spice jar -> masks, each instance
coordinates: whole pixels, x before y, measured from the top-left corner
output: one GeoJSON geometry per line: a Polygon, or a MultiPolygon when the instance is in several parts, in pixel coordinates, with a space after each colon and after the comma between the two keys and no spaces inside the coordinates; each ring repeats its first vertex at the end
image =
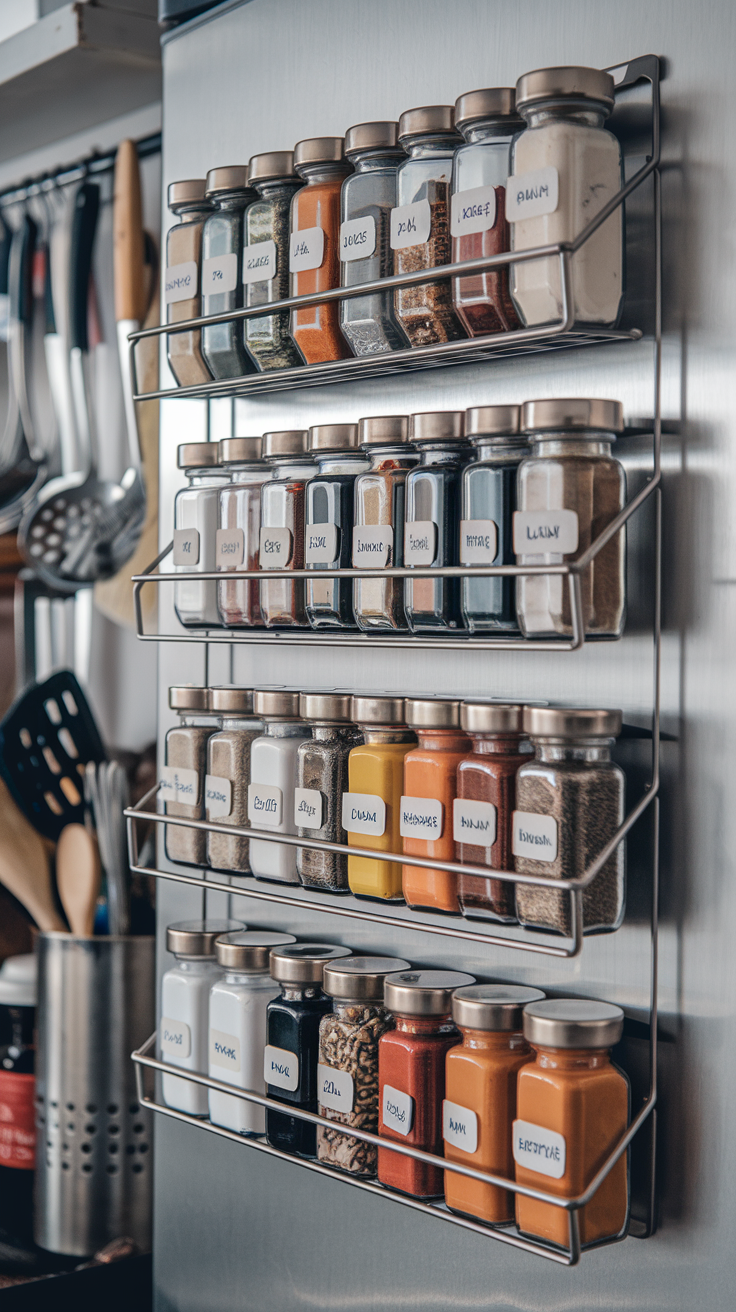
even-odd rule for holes
{"type": "MultiPolygon", "coordinates": [[[[348,790],[348,759],[351,749],[363,741],[361,732],[351,721],[351,699],[349,695],[320,693],[302,694],[299,700],[301,717],[311,728],[312,738],[301,742],[297,752],[297,786],[294,809],[298,835],[311,839],[346,844],[347,838],[342,816],[342,797],[348,790]]],[[[348,892],[347,857],[342,854],[299,847],[296,851],[297,870],[303,886],[348,892]]]]}
{"type": "MultiPolygon", "coordinates": [[[[178,467],[184,470],[188,485],[177,492],[174,504],[174,530],[173,563],[175,572],[211,572],[215,571],[219,492],[227,477],[219,465],[219,451],[216,442],[185,443],[178,447],[178,467]]],[[[213,581],[190,581],[176,582],[174,589],[174,605],[179,622],[187,627],[220,626],[221,621],[217,606],[217,583],[213,581]]]]}
{"type": "MultiPolygon", "coordinates": [[[[166,927],[166,948],[176,959],[176,965],[163,975],[161,989],[161,1017],[159,1025],[160,1056],[163,1061],[186,1070],[204,1074],[208,1067],[209,996],[211,987],[222,973],[215,956],[215,942],[219,935],[244,928],[243,923],[235,920],[207,920],[179,922],[166,927]]],[[[164,1102],[169,1106],[196,1116],[206,1116],[208,1107],[206,1087],[169,1074],[162,1074],[162,1091],[164,1102]]]]}
{"type": "MultiPolygon", "coordinates": [[[[264,1075],[268,1097],[316,1114],[318,1108],[317,1097],[320,1021],[332,1008],[332,1001],[322,990],[324,966],[331,961],[350,956],[350,948],[317,943],[299,943],[273,949],[270,955],[270,975],[280,985],[281,995],[271,1000],[267,1010],[267,1041],[264,1057],[264,1075]]],[[[269,1143],[283,1151],[312,1157],[316,1155],[316,1126],[294,1116],[270,1110],[266,1112],[266,1130],[269,1143]]]]}
{"type": "MultiPolygon", "coordinates": [[[[624,1013],[617,1005],[579,999],[559,999],[531,1003],[524,1008],[524,1035],[535,1051],[535,1060],[524,1065],[518,1076],[517,1117],[512,1128],[516,1182],[564,1198],[573,1198],[582,1194],[629,1126],[630,1092],[627,1076],[611,1062],[610,1049],[622,1039],[624,1013]]],[[[605,1239],[621,1238],[627,1231],[629,1218],[629,1162],[625,1151],[589,1202],[577,1211],[582,1248],[605,1239]]],[[[565,1209],[516,1194],[516,1221],[521,1232],[566,1248],[569,1244],[569,1220],[565,1209]]]]}
{"type": "MultiPolygon", "coordinates": [[[[378,1130],[378,1046],[381,1036],[393,1023],[383,1004],[384,980],[387,975],[410,968],[407,961],[393,957],[357,956],[338,963],[328,963],[324,970],[323,989],[333,1000],[333,1013],[322,1017],[319,1028],[318,1113],[328,1120],[376,1134],[378,1130]]],[[[317,1126],[317,1158],[354,1175],[375,1176],[377,1163],[377,1147],[339,1131],[317,1126]]]]}
{"type": "MultiPolygon", "coordinates": [[[[307,432],[303,430],[285,430],[263,434],[262,453],[273,471],[272,478],[262,485],[259,567],[263,572],[269,569],[302,569],[304,565],[304,538],[307,483],[317,472],[317,466],[306,453],[307,432]]],[[[308,627],[305,605],[304,580],[277,580],[260,582],[260,604],[266,627],[308,627]]]]}
{"type": "MultiPolygon", "coordinates": [[[[205,803],[206,819],[225,826],[248,827],[248,789],[251,778],[251,745],[263,730],[263,722],[254,716],[252,708],[253,696],[249,689],[229,687],[214,687],[209,690],[209,707],[219,718],[219,728],[207,741],[207,774],[205,782],[205,803]]],[[[249,840],[239,835],[207,832],[207,862],[213,869],[249,873],[249,840]]]]}
{"type": "MultiPolygon", "coordinates": [[[[356,478],[355,491],[352,563],[355,568],[403,567],[405,486],[408,471],[417,463],[418,454],[409,443],[409,424],[406,416],[382,416],[362,419],[359,425],[360,444],[370,459],[370,469],[356,478]]],[[[355,579],[353,585],[353,606],[355,619],[360,629],[366,631],[404,631],[407,627],[404,600],[404,583],[402,579],[391,578],[384,581],[379,579],[355,579]]]]}
{"type": "MultiPolygon", "coordinates": [[[[349,845],[387,852],[400,852],[402,843],[400,826],[405,756],[416,743],[416,736],[405,724],[403,698],[358,696],[351,699],[351,717],[363,733],[364,743],[352,748],[348,762],[349,792],[343,795],[342,818],[349,845]]],[[[348,861],[348,883],[353,894],[385,900],[400,900],[402,895],[402,866],[397,862],[388,862],[361,856],[349,856],[348,861]]]]}
{"type": "MultiPolygon", "coordinates": [[[[471,448],[463,441],[464,415],[463,411],[439,411],[411,415],[410,440],[421,453],[419,464],[409,472],[406,481],[406,519],[404,535],[404,564],[409,567],[430,566],[442,567],[458,564],[460,488],[463,467],[471,457],[471,448]]],[[[433,579],[425,577],[416,581],[405,579],[405,607],[410,628],[415,632],[432,632],[456,628],[461,625],[459,579],[433,579]]]]}
{"type": "MultiPolygon", "coordinates": [[[[460,728],[460,702],[432,698],[405,700],[405,718],[408,725],[417,735],[419,744],[404,757],[404,794],[401,799],[400,827],[404,853],[413,856],[424,856],[440,861],[454,861],[453,816],[458,762],[469,752],[470,740],[460,728]]],[[[409,906],[458,913],[457,877],[452,873],[427,867],[404,865],[402,871],[403,896],[409,906]]]]}
{"type": "MultiPolygon", "coordinates": [[[[169,707],[178,713],[180,723],[167,731],[165,742],[165,765],[158,788],[165,802],[167,815],[200,821],[204,819],[204,789],[207,741],[217,728],[217,720],[210,709],[208,690],[202,687],[181,686],[169,688],[169,707]]],[[[182,864],[203,866],[206,862],[206,831],[180,826],[164,825],[165,854],[169,860],[182,864]]]]}
{"type": "MultiPolygon", "coordinates": [[[[468,409],[465,416],[465,435],[474,449],[474,458],[463,470],[461,484],[460,537],[459,560],[464,565],[512,565],[516,563],[513,546],[513,519],[517,503],[517,473],[520,462],[528,452],[526,437],[520,433],[520,407],[499,405],[468,409]]],[[[501,632],[514,633],[518,631],[515,601],[515,579],[511,577],[473,577],[472,573],[461,578],[461,604],[463,623],[472,632],[501,632]]]]}
{"type": "Polygon", "coordinates": [[[36,1157],[35,1069],[35,1028],[37,993],[35,957],[25,954],[6,958],[0,971],[0,1221],[5,1245],[17,1238],[25,1246],[32,1244],[34,1212],[33,1200],[36,1157]]]}
{"type": "MultiPolygon", "coordinates": [[[[269,955],[272,948],[295,943],[294,935],[267,930],[243,931],[220,935],[215,946],[220,975],[212,987],[209,999],[209,1057],[208,1072],[210,1077],[242,1089],[265,1096],[264,1056],[267,1040],[267,1005],[276,993],[276,987],[269,974],[269,955]]],[[[265,1131],[265,1109],[243,1099],[209,1088],[208,1093],[209,1118],[212,1123],[245,1135],[262,1135],[265,1131]]]]}
{"type": "MultiPolygon", "coordinates": [[[[573,241],[623,186],[622,154],[618,139],[603,126],[614,105],[614,80],[608,72],[584,67],[560,67],[536,70],[521,77],[516,84],[516,109],[527,125],[512,144],[512,175],[507,196],[507,216],[511,225],[511,246],[516,251],[573,241]]],[[[615,326],[623,301],[623,207],[619,206],[592,236],[573,254],[571,262],[572,308],[575,322],[615,326]]],[[[527,327],[550,323],[562,318],[560,262],[557,256],[511,265],[511,291],[520,319],[527,327]]]]}
{"type": "MultiPolygon", "coordinates": [[[[523,723],[535,749],[535,757],[520,768],[516,780],[516,809],[513,815],[512,847],[515,871],[555,880],[580,878],[615,834],[624,819],[625,775],[611,759],[611,747],[622,726],[621,711],[538,707],[525,707],[523,723]]],[[[623,840],[583,893],[583,932],[608,932],[620,927],[625,910],[625,844],[623,840]]],[[[516,889],[516,911],[521,924],[569,935],[572,931],[570,892],[520,885],[516,889]]]]}
{"type": "MultiPolygon", "coordinates": [[[[453,163],[451,211],[452,259],[457,262],[502,254],[510,250],[509,226],[506,216],[506,185],[510,167],[510,149],[513,136],[524,126],[515,109],[515,92],[513,88],[495,88],[469,92],[458,98],[455,107],[455,124],[466,143],[455,152],[453,163]]],[[[515,330],[519,324],[509,290],[509,266],[502,266],[479,274],[457,277],[452,280],[453,302],[458,316],[470,337],[515,330]]]]}
{"type": "MultiPolygon", "coordinates": [[[[242,258],[244,239],[244,211],[258,195],[248,184],[248,168],[244,166],[231,166],[209,170],[206,181],[206,197],[216,208],[205,220],[202,235],[202,315],[214,315],[241,308],[243,304],[242,258]]],[[[202,330],[202,353],[214,379],[233,378],[254,372],[254,365],[243,344],[242,323],[237,320],[204,326],[202,330]]]]}
{"type": "MultiPolygon", "coordinates": [[[[251,780],[248,790],[248,820],[252,828],[272,829],[274,833],[295,834],[294,792],[297,781],[297,754],[300,744],[309,739],[310,733],[300,716],[299,693],[280,689],[254,691],[253,703],[255,715],[265,721],[265,733],[254,740],[251,746],[251,780]]],[[[296,865],[296,847],[252,838],[250,842],[250,866],[255,877],[280,882],[299,883],[296,865]]]]}
{"type": "MultiPolygon", "coordinates": [[[[223,439],[219,444],[219,462],[230,480],[219,490],[219,525],[216,535],[216,569],[225,573],[236,569],[254,570],[258,568],[261,516],[261,488],[273,476],[273,467],[261,460],[262,440],[259,436],[223,439]]],[[[263,624],[259,595],[259,581],[250,579],[224,580],[217,583],[217,603],[221,622],[230,627],[255,627],[263,624]]]]}
{"type": "MultiPolygon", "coordinates": [[[[204,222],[212,211],[212,205],[205,197],[205,180],[197,179],[170,183],[168,190],[168,209],[181,220],[167,232],[164,295],[168,324],[201,316],[200,277],[201,248],[204,222]]],[[[166,335],[168,364],[179,386],[191,386],[210,382],[212,376],[202,353],[201,330],[196,329],[166,335]]]]}
{"type": "MultiPolygon", "coordinates": [[[[554,400],[527,403],[522,409],[522,426],[532,447],[529,458],[521,462],[518,473],[518,510],[514,520],[514,547],[519,564],[555,564],[577,560],[622,510],[626,495],[626,477],[622,464],[611,455],[611,444],[623,429],[623,412],[620,402],[592,399],[554,400]]],[[[583,629],[588,639],[612,639],[622,635],[625,619],[626,532],[623,526],[597,555],[581,575],[583,629]]],[[[573,635],[568,580],[563,576],[538,575],[517,577],[517,616],[524,637],[569,636],[573,635]]]]}
{"type": "MultiPolygon", "coordinates": [[[[354,423],[313,426],[309,431],[309,453],[317,463],[318,473],[307,485],[305,544],[305,566],[316,571],[327,568],[350,568],[354,517],[354,493],[356,476],[369,468],[370,462],[366,454],[358,448],[359,428],[354,423]]],[[[306,584],[306,610],[312,628],[355,629],[352,602],[352,579],[326,579],[306,584]]]]}
{"type": "MultiPolygon", "coordinates": [[[[384,982],[384,1004],[394,1017],[395,1027],[383,1034],[379,1042],[379,1132],[381,1136],[436,1155],[442,1155],[442,1111],[445,1092],[445,1062],[448,1051],[459,1042],[459,1035],[450,1015],[454,989],[474,984],[474,976],[460,972],[439,970],[409,971],[389,975],[384,982]]],[[[443,1194],[443,1170],[385,1149],[379,1149],[377,1174],[381,1183],[415,1197],[426,1198],[443,1194]]]]}
{"type": "MultiPolygon", "coordinates": [[[[454,125],[454,107],[442,105],[412,109],[402,114],[399,121],[399,140],[409,157],[398,169],[397,206],[392,215],[391,232],[395,274],[406,274],[449,264],[452,258],[450,228],[450,198],[453,154],[462,141],[454,125]]],[[[466,334],[453,308],[450,280],[444,279],[395,290],[396,314],[412,346],[434,345],[463,338],[466,334]]]]}
{"type": "MultiPolygon", "coordinates": [[[[343,181],[352,168],[344,156],[344,140],[340,137],[323,137],[300,141],[294,149],[294,169],[306,183],[292,198],[290,250],[291,296],[297,296],[340,287],[340,195],[343,181]]],[[[334,301],[291,312],[291,335],[307,364],[350,358],[351,352],[340,332],[340,306],[334,301]]]]}
{"type": "MultiPolygon", "coordinates": [[[[394,122],[373,122],[350,127],[345,138],[345,153],[356,170],[342,183],[340,241],[341,285],[347,287],[393,275],[393,255],[390,242],[391,213],[397,202],[397,168],[406,156],[397,140],[398,124],[394,122]]],[[[406,348],[409,342],[395,315],[393,292],[389,291],[341,301],[340,322],[342,333],[357,357],[406,348]]]]}
{"type": "MultiPolygon", "coordinates": [[[[303,184],[294,171],[293,151],[262,153],[251,158],[249,165],[249,182],[258,196],[248,207],[245,216],[245,248],[243,252],[243,276],[246,306],[253,307],[288,298],[290,293],[289,256],[291,198],[303,184]]],[[[244,321],[244,338],[247,349],[261,371],[300,366],[305,361],[290,335],[290,312],[286,310],[244,321]]]]}
{"type": "MultiPolygon", "coordinates": [[[[457,798],[454,805],[454,831],[456,859],[461,862],[509,872],[513,869],[512,836],[517,770],[529,760],[529,750],[522,752],[523,730],[523,710],[522,706],[468,701],[461,706],[459,722],[472,739],[472,750],[459,761],[457,769],[457,798]]],[[[512,923],[516,919],[514,889],[512,883],[462,872],[458,878],[458,897],[464,916],[512,923]]]]}
{"type": "MultiPolygon", "coordinates": [[[[447,1052],[445,1071],[445,1100],[443,1106],[444,1157],[468,1167],[513,1179],[512,1126],[516,1116],[517,1075],[522,1066],[534,1058],[522,1031],[523,1006],[546,996],[539,990],[525,986],[503,985],[475,985],[457,990],[452,996],[452,1016],[462,1035],[462,1041],[447,1052]]],[[[447,1170],[445,1176],[445,1201],[450,1210],[492,1224],[508,1224],[514,1220],[514,1193],[447,1170]]]]}

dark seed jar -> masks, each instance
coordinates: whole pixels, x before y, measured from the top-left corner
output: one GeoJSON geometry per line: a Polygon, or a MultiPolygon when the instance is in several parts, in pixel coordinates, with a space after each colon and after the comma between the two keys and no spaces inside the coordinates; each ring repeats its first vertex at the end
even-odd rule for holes
{"type": "MultiPolygon", "coordinates": [[[[244,234],[244,212],[249,203],[256,199],[256,193],[248,185],[248,169],[243,165],[209,170],[206,182],[206,197],[216,208],[205,220],[202,236],[202,315],[213,315],[240,308],[243,304],[242,258],[244,234]]],[[[202,327],[202,352],[214,379],[231,378],[254,372],[254,364],[244,348],[240,321],[231,321],[202,327]]]]}
{"type": "MultiPolygon", "coordinates": [[[[294,169],[293,151],[267,152],[253,157],[249,163],[249,183],[259,197],[248,206],[245,215],[245,247],[243,253],[243,273],[245,306],[253,307],[288,298],[290,285],[289,264],[290,213],[292,197],[302,184],[294,169]]],[[[261,372],[302,365],[304,360],[289,333],[290,311],[281,312],[245,320],[243,329],[245,346],[261,372]]]]}
{"type": "MultiPolygon", "coordinates": [[[[457,565],[458,559],[460,487],[462,471],[471,454],[471,448],[463,441],[464,417],[463,411],[439,411],[411,415],[410,440],[420,453],[420,463],[407,475],[404,541],[404,564],[408,567],[430,566],[441,567],[457,565]]],[[[413,632],[440,631],[461,627],[459,579],[434,579],[426,576],[415,581],[408,578],[404,583],[406,615],[413,632]]]]}
{"type": "MultiPolygon", "coordinates": [[[[351,749],[363,741],[363,735],[350,719],[350,695],[301,693],[300,698],[300,717],[312,728],[312,738],[301,743],[297,752],[297,783],[294,812],[298,835],[310,839],[347,844],[347,835],[342,823],[342,796],[348,789],[348,759],[351,749]]],[[[343,854],[297,847],[297,870],[302,884],[307,887],[327,888],[333,891],[348,891],[347,857],[343,854]]]]}
{"type": "MultiPolygon", "coordinates": [[[[499,405],[468,409],[465,418],[465,434],[474,449],[474,458],[464,467],[461,484],[460,537],[460,564],[497,565],[515,564],[513,545],[513,518],[517,502],[517,475],[520,462],[529,454],[525,436],[519,432],[520,407],[499,405]]],[[[512,577],[474,577],[470,574],[463,577],[460,584],[463,623],[470,632],[498,631],[518,633],[515,599],[516,580],[512,577]]]]}
{"type": "MultiPolygon", "coordinates": [[[[305,566],[317,572],[328,567],[349,569],[351,562],[355,479],[370,467],[369,457],[359,448],[359,428],[357,424],[316,425],[309,430],[308,450],[318,466],[318,474],[307,485],[305,544],[305,566]]],[[[306,610],[312,628],[355,629],[352,602],[352,580],[330,578],[306,583],[306,610]]]]}

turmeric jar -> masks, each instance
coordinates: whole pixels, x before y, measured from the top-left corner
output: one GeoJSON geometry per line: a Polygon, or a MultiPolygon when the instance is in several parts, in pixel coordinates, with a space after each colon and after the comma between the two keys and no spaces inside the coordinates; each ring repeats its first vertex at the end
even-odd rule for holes
{"type": "MultiPolygon", "coordinates": [[[[424,856],[441,861],[454,861],[453,814],[458,764],[470,749],[470,741],[460,727],[460,702],[428,698],[406,700],[405,715],[408,726],[418,734],[418,746],[409,752],[404,761],[404,794],[401,799],[400,828],[404,853],[413,856],[424,856]]],[[[427,867],[405,865],[402,871],[403,894],[409,906],[459,914],[456,874],[427,867]]]]}
{"type": "MultiPolygon", "coordinates": [[[[525,1007],[522,1032],[537,1056],[520,1070],[517,1093],[517,1117],[513,1127],[513,1152],[518,1183],[568,1199],[583,1193],[627,1129],[630,1110],[629,1079],[611,1062],[610,1049],[623,1035],[623,1011],[617,1006],[588,1000],[564,999],[535,1002],[525,1007]]],[[[628,1153],[623,1153],[589,1202],[578,1211],[582,1247],[622,1237],[628,1226],[630,1207],[628,1153]]],[[[569,1243],[569,1221],[565,1209],[518,1194],[516,1201],[516,1221],[521,1232],[566,1248],[569,1243]]]]}
{"type": "MultiPolygon", "coordinates": [[[[290,268],[292,297],[340,287],[339,245],[341,192],[343,181],[353,168],[344,155],[344,139],[338,136],[303,140],[296,145],[294,152],[294,168],[306,184],[294,194],[291,205],[290,268]]],[[[340,331],[340,306],[338,300],[291,311],[291,336],[307,364],[351,358],[352,353],[340,331]]]]}
{"type": "MultiPolygon", "coordinates": [[[[399,852],[401,848],[400,820],[404,775],[404,759],[417,740],[404,721],[404,702],[402,698],[357,696],[351,699],[351,717],[363,734],[364,742],[351,750],[348,762],[349,793],[343,794],[342,821],[349,845],[387,852],[399,852]]],[[[348,883],[353,894],[385,900],[400,900],[402,895],[402,867],[399,863],[377,860],[362,856],[348,856],[348,883]]]]}

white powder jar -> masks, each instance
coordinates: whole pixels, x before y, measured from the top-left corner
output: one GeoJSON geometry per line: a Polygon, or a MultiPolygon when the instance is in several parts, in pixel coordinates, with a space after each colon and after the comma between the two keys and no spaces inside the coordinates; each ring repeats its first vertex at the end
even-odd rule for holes
{"type": "MultiPolygon", "coordinates": [[[[178,467],[185,471],[188,485],[176,494],[174,506],[174,535],[173,564],[176,572],[214,572],[216,567],[216,537],[218,526],[220,488],[230,480],[219,464],[219,449],[216,443],[203,442],[182,444],[178,449],[178,467]]],[[[217,606],[217,581],[190,581],[176,582],[174,600],[177,617],[184,626],[195,627],[223,625],[217,606]]]]}
{"type": "MultiPolygon", "coordinates": [[[[254,713],[267,724],[264,735],[254,740],[251,747],[251,780],[248,790],[248,820],[251,827],[286,834],[296,834],[294,811],[294,790],[297,784],[297,755],[300,744],[311,738],[311,731],[300,718],[299,692],[275,690],[255,690],[253,698],[254,713]]],[[[295,846],[252,838],[250,842],[250,868],[255,877],[279,882],[298,883],[295,846]]]]}

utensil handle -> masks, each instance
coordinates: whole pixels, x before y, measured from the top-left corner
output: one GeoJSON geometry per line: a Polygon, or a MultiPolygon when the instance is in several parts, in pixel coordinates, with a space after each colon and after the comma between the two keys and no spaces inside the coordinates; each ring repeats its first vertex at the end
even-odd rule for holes
{"type": "Polygon", "coordinates": [[[70,346],[86,353],[89,349],[88,322],[88,299],[94,240],[99,210],[100,189],[97,184],[85,182],[81,184],[76,194],[72,228],[70,296],[70,346]]]}
{"type": "Polygon", "coordinates": [[[144,248],[140,171],[136,144],[130,140],[124,140],[119,145],[116,157],[114,181],[113,234],[114,284],[115,313],[116,320],[134,320],[141,323],[145,315],[144,248]]]}
{"type": "Polygon", "coordinates": [[[8,271],[8,290],[10,298],[10,317],[25,325],[30,325],[33,315],[33,284],[32,280],[33,262],[37,236],[37,225],[30,215],[26,214],[20,226],[13,235],[10,247],[8,271]]]}

